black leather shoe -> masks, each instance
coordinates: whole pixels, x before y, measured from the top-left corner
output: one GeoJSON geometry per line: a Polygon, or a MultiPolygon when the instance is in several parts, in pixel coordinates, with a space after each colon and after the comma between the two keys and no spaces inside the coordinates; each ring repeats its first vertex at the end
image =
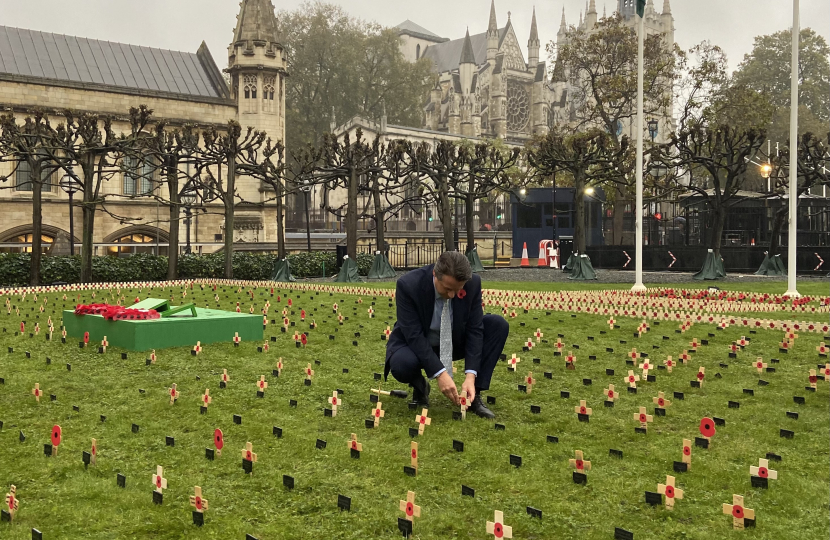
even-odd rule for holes
{"type": "Polygon", "coordinates": [[[423,391],[416,385],[412,385],[413,389],[413,401],[420,406],[428,408],[430,403],[429,402],[430,385],[428,380],[423,379],[423,391]]]}
{"type": "Polygon", "coordinates": [[[477,393],[475,398],[468,409],[480,417],[488,419],[494,419],[495,415],[484,403],[480,394],[477,393]]]}

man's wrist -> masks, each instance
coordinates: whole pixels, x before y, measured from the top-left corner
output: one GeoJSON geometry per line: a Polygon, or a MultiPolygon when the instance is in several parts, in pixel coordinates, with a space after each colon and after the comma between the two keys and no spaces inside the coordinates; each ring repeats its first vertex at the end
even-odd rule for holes
{"type": "Polygon", "coordinates": [[[470,370],[468,370],[464,373],[466,373],[466,379],[469,380],[475,380],[477,376],[477,372],[470,370]]]}

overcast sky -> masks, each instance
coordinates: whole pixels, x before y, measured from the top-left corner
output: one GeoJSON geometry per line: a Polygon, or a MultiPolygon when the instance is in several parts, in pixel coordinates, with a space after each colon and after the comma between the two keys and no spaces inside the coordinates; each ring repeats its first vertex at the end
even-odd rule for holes
{"type": "MultiPolygon", "coordinates": [[[[77,2],[62,0],[0,0],[0,25],[184,51],[195,52],[201,42],[206,41],[219,67],[226,66],[227,52],[239,7],[239,0],[81,0],[77,2]]],[[[725,48],[732,70],[751,49],[754,37],[789,28],[792,24],[792,3],[788,0],[670,0],[675,20],[676,40],[683,50],[706,39],[725,48]]],[[[391,26],[409,19],[437,34],[452,39],[463,37],[466,27],[473,34],[486,31],[491,0],[327,0],[341,5],[353,15],[391,26]]],[[[536,5],[543,56],[545,43],[555,38],[564,5],[568,24],[578,23],[580,10],[585,11],[585,0],[495,0],[499,26],[505,25],[508,9],[521,44],[525,45],[528,39],[532,8],[536,5]]],[[[830,42],[830,0],[801,0],[801,27],[810,26],[830,42]]],[[[294,9],[304,0],[274,0],[275,9],[294,9]]],[[[600,17],[605,4],[610,15],[617,5],[617,0],[596,0],[600,17]]],[[[654,0],[657,10],[661,11],[663,0],[654,0]]]]}

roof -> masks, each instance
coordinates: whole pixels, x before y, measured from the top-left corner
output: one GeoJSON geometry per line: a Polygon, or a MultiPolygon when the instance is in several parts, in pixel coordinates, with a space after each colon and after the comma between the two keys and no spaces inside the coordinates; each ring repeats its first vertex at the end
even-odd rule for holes
{"type": "Polygon", "coordinates": [[[399,34],[406,34],[432,41],[439,43],[448,41],[448,38],[443,38],[408,19],[394,27],[399,30],[399,34]]]}
{"type": "Polygon", "coordinates": [[[10,27],[0,26],[0,78],[13,78],[19,80],[42,79],[44,84],[72,83],[86,85],[97,85],[106,90],[151,91],[200,99],[228,99],[229,91],[204,42],[197,53],[180,52],[97,40],[10,27]]]}
{"type": "MultiPolygon", "coordinates": [[[[466,38],[466,37],[429,46],[423,54],[424,57],[430,58],[433,62],[437,73],[441,73],[455,70],[459,67],[459,63],[466,38]]],[[[487,33],[483,32],[469,37],[473,54],[477,64],[483,63],[486,59],[487,47],[487,33]]],[[[499,30],[499,41],[503,40],[508,28],[506,25],[505,27],[499,30]]]]}
{"type": "Polygon", "coordinates": [[[244,41],[274,43],[280,43],[281,39],[277,27],[277,21],[274,7],[271,0],[245,0],[240,5],[241,11],[237,18],[237,25],[234,32],[234,43],[239,43],[244,41]]]}

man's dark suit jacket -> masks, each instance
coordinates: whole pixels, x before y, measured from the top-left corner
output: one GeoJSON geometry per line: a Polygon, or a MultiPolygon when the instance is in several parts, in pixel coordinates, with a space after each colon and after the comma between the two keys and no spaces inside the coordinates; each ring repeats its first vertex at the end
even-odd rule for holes
{"type": "MultiPolygon", "coordinates": [[[[388,341],[386,358],[385,375],[390,371],[390,357],[402,347],[408,346],[421,361],[428,377],[432,377],[444,367],[430,344],[429,335],[435,304],[435,289],[433,283],[433,264],[407,273],[398,279],[396,289],[397,311],[397,320],[388,341]]],[[[455,297],[451,300],[452,322],[453,359],[465,358],[465,370],[480,371],[483,339],[483,311],[481,303],[481,278],[474,273],[472,277],[464,286],[464,298],[455,297]]]]}

